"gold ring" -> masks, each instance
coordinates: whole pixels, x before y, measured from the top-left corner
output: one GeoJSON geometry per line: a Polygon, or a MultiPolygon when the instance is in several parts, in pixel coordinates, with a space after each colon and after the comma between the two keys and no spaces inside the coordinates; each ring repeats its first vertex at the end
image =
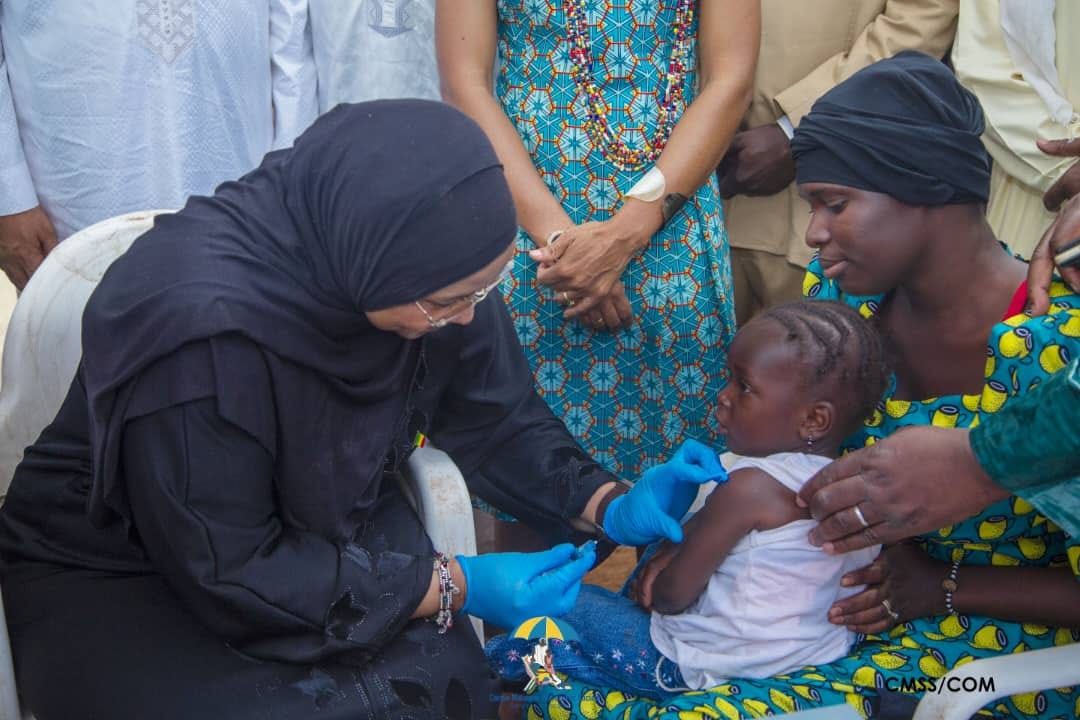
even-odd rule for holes
{"type": "Polygon", "coordinates": [[[864,528],[868,528],[871,526],[865,518],[861,510],[857,504],[853,508],[854,513],[856,517],[863,527],[864,528]]]}
{"type": "Polygon", "coordinates": [[[563,291],[562,296],[565,302],[567,307],[572,307],[575,305],[575,301],[569,295],[567,291],[563,291]]]}
{"type": "Polygon", "coordinates": [[[898,621],[900,616],[892,607],[888,599],[884,599],[881,604],[882,604],[888,614],[894,621],[898,621]]]}

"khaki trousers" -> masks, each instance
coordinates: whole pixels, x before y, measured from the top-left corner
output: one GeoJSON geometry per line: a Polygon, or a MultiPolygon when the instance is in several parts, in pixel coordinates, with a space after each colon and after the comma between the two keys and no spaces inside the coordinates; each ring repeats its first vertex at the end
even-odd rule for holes
{"type": "Polygon", "coordinates": [[[773,306],[798,300],[802,297],[802,284],[806,269],[788,261],[786,257],[763,251],[738,248],[732,248],[731,257],[735,296],[735,307],[738,326],[743,327],[756,313],[773,306]]]}

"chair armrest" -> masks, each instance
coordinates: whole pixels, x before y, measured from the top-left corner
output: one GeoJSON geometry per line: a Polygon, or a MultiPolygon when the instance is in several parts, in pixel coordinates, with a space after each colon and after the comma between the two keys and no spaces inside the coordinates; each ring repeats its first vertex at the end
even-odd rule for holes
{"type": "MultiPolygon", "coordinates": [[[[450,556],[459,554],[469,556],[477,554],[476,536],[471,497],[464,479],[457,466],[446,453],[429,445],[417,449],[409,456],[408,471],[405,475],[424,526],[436,550],[450,556]]],[[[482,620],[471,618],[478,637],[483,642],[482,620]]]]}
{"type": "Polygon", "coordinates": [[[937,681],[939,691],[926,694],[918,705],[912,720],[967,720],[983,707],[997,698],[1080,684],[1080,642],[1070,645],[976,660],[953,670],[937,681]],[[980,680],[993,679],[992,688],[980,689],[980,680]]]}

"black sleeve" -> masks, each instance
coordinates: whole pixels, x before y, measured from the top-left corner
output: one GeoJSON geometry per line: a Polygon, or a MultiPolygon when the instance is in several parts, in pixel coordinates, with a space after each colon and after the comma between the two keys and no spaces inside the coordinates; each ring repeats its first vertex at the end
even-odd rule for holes
{"type": "Polygon", "coordinates": [[[477,306],[476,318],[467,328],[456,374],[442,401],[431,433],[433,442],[453,456],[474,492],[500,509],[530,524],[554,541],[571,537],[568,521],[579,516],[592,495],[603,484],[616,479],[590,458],[534,389],[532,373],[501,298],[496,297],[477,306]]]}
{"type": "Polygon", "coordinates": [[[135,528],[152,563],[193,614],[212,630],[241,649],[261,658],[294,662],[311,662],[349,650],[358,660],[368,657],[400,631],[429,587],[432,560],[416,559],[414,572],[380,575],[378,557],[351,543],[336,544],[322,536],[282,524],[274,493],[275,468],[269,454],[253,437],[218,415],[214,397],[172,406],[129,422],[124,429],[123,464],[135,528]]]}

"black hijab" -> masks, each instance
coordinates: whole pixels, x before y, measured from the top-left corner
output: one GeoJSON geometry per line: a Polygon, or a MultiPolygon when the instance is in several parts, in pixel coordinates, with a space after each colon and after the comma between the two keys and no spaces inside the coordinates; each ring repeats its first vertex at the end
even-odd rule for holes
{"type": "Polygon", "coordinates": [[[260,167],[237,181],[223,184],[212,197],[194,197],[181,212],[163,217],[110,267],[88,303],[83,322],[83,373],[89,404],[93,470],[90,515],[98,524],[128,512],[119,459],[123,425],[129,419],[186,401],[215,395],[222,415],[251,433],[279,460],[299,473],[321,456],[309,445],[322,437],[311,429],[289,426],[294,410],[299,422],[311,422],[311,412],[299,412],[316,402],[329,434],[361,407],[369,412],[372,430],[368,438],[327,439],[327,455],[340,454],[342,463],[378,468],[391,424],[401,410],[415,364],[417,343],[371,327],[363,312],[409,303],[477,272],[501,255],[515,238],[516,224],[512,201],[497,157],[479,126],[454,109],[439,103],[411,100],[342,105],[320,118],[289,149],[268,154],[260,167]],[[256,375],[273,387],[272,399],[251,397],[256,375]]]}
{"type": "Polygon", "coordinates": [[[983,112],[975,96],[963,87],[944,64],[924,53],[905,51],[861,70],[822,96],[802,120],[791,143],[798,183],[823,182],[887,194],[908,205],[927,206],[986,202],[989,196],[990,158],[980,139],[984,126],[983,112]]]}

